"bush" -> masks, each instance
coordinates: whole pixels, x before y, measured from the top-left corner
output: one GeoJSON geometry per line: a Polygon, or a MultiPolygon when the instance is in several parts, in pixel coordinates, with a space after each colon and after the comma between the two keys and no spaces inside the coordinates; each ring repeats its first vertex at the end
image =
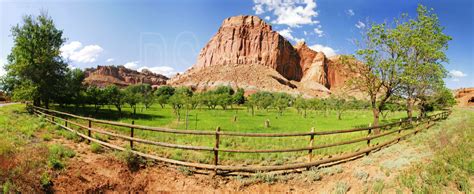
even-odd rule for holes
{"type": "Polygon", "coordinates": [[[138,171],[140,167],[141,164],[144,163],[143,159],[139,156],[135,154],[129,148],[124,151],[119,153],[118,156],[119,159],[127,164],[128,168],[133,172],[138,171]]]}
{"type": "Polygon", "coordinates": [[[64,159],[69,158],[71,158],[75,156],[75,152],[71,149],[59,144],[54,144],[49,148],[48,165],[49,167],[55,170],[59,170],[64,168],[64,159]]]}
{"type": "Polygon", "coordinates": [[[334,192],[338,194],[344,194],[348,192],[350,188],[350,187],[347,183],[343,182],[337,182],[334,188],[334,192]]]}
{"type": "Polygon", "coordinates": [[[91,151],[94,153],[101,153],[103,150],[101,145],[97,143],[93,142],[90,144],[91,151]]]}

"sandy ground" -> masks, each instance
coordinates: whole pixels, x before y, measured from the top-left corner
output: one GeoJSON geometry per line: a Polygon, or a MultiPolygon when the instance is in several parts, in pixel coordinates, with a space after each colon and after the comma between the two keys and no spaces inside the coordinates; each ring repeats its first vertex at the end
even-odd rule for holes
{"type": "MultiPolygon", "coordinates": [[[[282,175],[271,175],[270,179],[250,177],[213,175],[209,173],[193,173],[182,167],[168,166],[160,163],[150,162],[143,164],[139,170],[135,172],[130,171],[126,164],[115,157],[113,152],[109,150],[99,154],[95,154],[90,151],[90,146],[84,142],[78,143],[62,139],[56,139],[54,143],[60,143],[76,150],[77,155],[68,162],[67,168],[53,180],[53,190],[60,193],[79,192],[137,192],[160,193],[232,193],[236,192],[279,193],[295,192],[300,193],[332,193],[339,187],[347,187],[350,193],[361,193],[373,190],[373,184],[384,184],[384,192],[394,193],[399,190],[390,187],[388,183],[394,182],[394,178],[402,171],[413,163],[428,160],[432,154],[425,146],[411,146],[409,142],[404,141],[358,159],[312,171],[282,175]],[[315,178],[310,174],[316,172],[322,176],[315,178]]],[[[401,192],[410,192],[406,190],[401,192]]]]}

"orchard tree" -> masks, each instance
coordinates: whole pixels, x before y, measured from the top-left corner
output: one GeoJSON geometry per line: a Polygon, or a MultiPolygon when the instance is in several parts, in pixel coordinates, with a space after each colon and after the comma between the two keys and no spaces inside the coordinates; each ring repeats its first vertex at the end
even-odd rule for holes
{"type": "Polygon", "coordinates": [[[180,87],[176,89],[174,95],[169,98],[169,103],[172,107],[177,117],[178,122],[179,121],[181,117],[181,113],[180,111],[183,107],[187,109],[187,111],[189,107],[185,105],[188,105],[191,97],[192,97],[193,93],[188,87],[180,87]]]}
{"type": "Polygon", "coordinates": [[[136,112],[137,106],[141,101],[142,103],[142,89],[143,89],[141,85],[130,85],[125,88],[123,92],[124,92],[124,102],[130,106],[133,111],[133,115],[136,116],[136,112]]]}
{"type": "Polygon", "coordinates": [[[299,96],[295,99],[294,106],[298,112],[299,113],[303,112],[303,117],[306,118],[307,114],[307,109],[311,107],[309,100],[306,99],[301,96],[299,96]]]}
{"type": "Polygon", "coordinates": [[[233,94],[232,99],[233,103],[239,105],[241,105],[245,103],[245,99],[244,95],[245,93],[244,89],[240,88],[238,88],[236,92],[233,94]]]}
{"type": "Polygon", "coordinates": [[[259,91],[258,93],[252,94],[256,100],[256,104],[259,109],[264,109],[266,110],[273,104],[274,98],[273,94],[269,92],[263,91],[259,91]]]}
{"type": "MultiPolygon", "coordinates": [[[[347,65],[350,74],[359,76],[353,76],[349,81],[350,86],[366,94],[369,99],[373,115],[373,126],[378,126],[380,114],[385,104],[390,98],[395,93],[400,89],[401,83],[400,74],[403,69],[403,65],[402,61],[403,55],[398,34],[391,29],[384,23],[382,24],[372,24],[363,35],[363,41],[359,44],[361,49],[357,50],[357,54],[362,61],[363,62],[359,62],[352,57],[342,56],[342,62],[347,65]]],[[[376,129],[375,132],[379,133],[381,129],[376,129]]]]}
{"type": "Polygon", "coordinates": [[[2,80],[3,89],[12,95],[14,100],[32,100],[34,105],[38,106],[42,103],[47,109],[51,100],[59,96],[63,92],[68,88],[64,88],[64,81],[68,70],[67,65],[60,56],[61,52],[60,49],[65,41],[62,30],[57,29],[52,19],[46,13],[42,13],[36,17],[29,15],[23,17],[23,23],[12,27],[11,31],[13,39],[13,46],[11,52],[7,58],[7,64],[5,65],[6,75],[2,80]]]}
{"type": "Polygon", "coordinates": [[[257,106],[257,102],[258,100],[256,95],[254,94],[250,95],[249,95],[245,101],[245,104],[247,108],[247,110],[250,110],[253,117],[255,114],[255,107],[257,106]]]}
{"type": "Polygon", "coordinates": [[[156,100],[156,101],[163,109],[165,105],[166,104],[167,104],[170,97],[174,94],[175,90],[176,89],[171,86],[165,86],[167,85],[159,87],[155,92],[156,100]]]}
{"type": "Polygon", "coordinates": [[[115,85],[108,85],[104,90],[104,92],[108,100],[108,103],[114,105],[119,112],[120,115],[122,115],[122,108],[125,103],[125,93],[121,90],[115,85]]]}
{"type": "Polygon", "coordinates": [[[149,108],[154,104],[155,100],[155,95],[153,94],[153,90],[151,86],[152,85],[146,84],[141,84],[137,86],[140,88],[141,99],[143,104],[146,110],[147,109],[149,108]]]}
{"type": "Polygon", "coordinates": [[[292,97],[289,95],[285,93],[275,93],[277,94],[274,94],[273,108],[274,106],[277,110],[280,116],[282,116],[285,109],[289,107],[292,101],[292,97]]]}
{"type": "Polygon", "coordinates": [[[100,108],[106,103],[106,98],[104,92],[99,88],[95,86],[89,86],[86,90],[87,101],[89,105],[90,104],[94,105],[95,114],[96,113],[97,113],[100,108]]]}
{"type": "MultiPolygon", "coordinates": [[[[405,65],[403,73],[401,76],[402,84],[401,96],[406,96],[407,115],[410,120],[413,115],[413,111],[415,103],[422,104],[430,104],[425,100],[428,100],[431,94],[444,87],[444,83],[443,78],[447,77],[447,72],[443,65],[444,62],[449,62],[445,53],[448,48],[448,41],[451,40],[451,37],[443,33],[444,28],[440,24],[437,15],[433,13],[433,9],[429,10],[420,4],[417,9],[417,18],[412,19],[397,26],[394,31],[401,39],[401,45],[404,51],[404,57],[405,65]]],[[[422,107],[420,115],[425,116],[422,107]]]]}

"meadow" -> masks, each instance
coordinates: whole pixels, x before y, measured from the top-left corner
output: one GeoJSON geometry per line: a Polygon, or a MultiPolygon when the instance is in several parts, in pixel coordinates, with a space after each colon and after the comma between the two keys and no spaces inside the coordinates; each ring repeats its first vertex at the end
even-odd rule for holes
{"type": "MultiPolygon", "coordinates": [[[[130,108],[125,107],[121,115],[111,106],[104,106],[96,112],[92,107],[77,108],[73,107],[63,107],[55,106],[54,109],[85,116],[127,123],[134,123],[138,125],[194,130],[205,130],[214,131],[218,126],[224,131],[255,133],[310,132],[312,127],[317,131],[326,131],[359,127],[367,127],[372,120],[372,113],[368,110],[349,110],[343,113],[341,121],[339,120],[335,111],[307,111],[307,116],[293,108],[288,108],[280,117],[277,111],[272,109],[256,111],[254,117],[245,107],[235,106],[229,110],[216,109],[212,110],[203,107],[189,111],[187,127],[185,121],[186,117],[182,115],[179,122],[172,109],[168,106],[161,108],[158,104],[147,109],[139,108],[136,115],[132,116],[130,108]],[[269,127],[264,125],[268,119],[269,127]]],[[[236,137],[222,136],[220,142],[220,147],[245,150],[294,148],[307,147],[309,143],[309,136],[295,137],[258,138],[254,137],[236,137]]],[[[307,152],[275,153],[220,153],[220,164],[241,164],[278,165],[306,161],[307,152]]],[[[186,145],[203,146],[213,147],[215,143],[215,136],[205,136],[173,134],[139,130],[135,130],[135,137],[162,142],[186,145]]],[[[173,159],[204,163],[210,163],[213,159],[213,153],[206,151],[189,151],[141,144],[137,144],[134,148],[148,153],[152,153],[173,159]]],[[[314,146],[344,141],[367,136],[367,131],[319,136],[315,136],[314,146]]],[[[319,158],[356,150],[367,146],[366,141],[352,144],[329,148],[314,150],[315,158],[319,158]]],[[[124,134],[129,134],[131,129],[120,127],[105,126],[94,122],[93,126],[124,134]]],[[[405,117],[406,112],[390,112],[382,123],[394,122],[405,117]]],[[[119,141],[105,135],[95,134],[95,137],[105,141],[112,141],[126,147],[129,142],[119,141]]],[[[395,137],[394,134],[372,140],[373,145],[395,137]]],[[[86,125],[85,121],[81,122],[86,125]]]]}

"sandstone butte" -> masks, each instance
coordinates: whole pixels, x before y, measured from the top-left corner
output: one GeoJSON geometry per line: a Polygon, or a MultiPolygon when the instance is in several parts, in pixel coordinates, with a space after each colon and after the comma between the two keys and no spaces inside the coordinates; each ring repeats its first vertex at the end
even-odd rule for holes
{"type": "Polygon", "coordinates": [[[156,74],[150,71],[145,69],[140,72],[126,68],[123,66],[99,66],[96,68],[89,68],[85,70],[85,75],[86,77],[84,81],[86,85],[92,85],[100,87],[104,87],[108,85],[113,84],[118,86],[123,87],[130,85],[139,84],[149,84],[153,87],[157,87],[165,84],[168,79],[167,77],[159,74],[156,74]]]}
{"type": "Polygon", "coordinates": [[[342,89],[348,79],[348,73],[340,62],[340,57],[336,56],[328,58],[324,53],[311,50],[303,41],[294,46],[277,32],[272,30],[272,26],[256,16],[236,16],[225,19],[217,32],[201,51],[195,64],[185,72],[170,79],[167,83],[174,86],[189,86],[199,91],[204,91],[220,85],[228,85],[243,88],[249,93],[261,90],[268,91],[278,91],[314,97],[319,96],[326,96],[342,89]]]}
{"type": "Polygon", "coordinates": [[[474,106],[474,88],[472,87],[470,88],[463,88],[455,90],[454,91],[454,95],[457,102],[457,106],[464,107],[470,106],[474,106]]]}

